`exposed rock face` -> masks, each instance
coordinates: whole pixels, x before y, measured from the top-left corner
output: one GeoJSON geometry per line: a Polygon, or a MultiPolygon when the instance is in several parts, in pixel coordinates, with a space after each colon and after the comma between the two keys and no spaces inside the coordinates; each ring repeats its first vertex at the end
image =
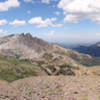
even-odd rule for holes
{"type": "Polygon", "coordinates": [[[0,39],[0,52],[4,54],[10,56],[8,55],[12,55],[14,54],[19,55],[26,58],[31,58],[36,57],[36,58],[41,56],[44,52],[50,52],[48,51],[52,50],[52,45],[36,37],[32,37],[30,33],[25,34],[23,33],[21,34],[11,35],[0,39]]]}

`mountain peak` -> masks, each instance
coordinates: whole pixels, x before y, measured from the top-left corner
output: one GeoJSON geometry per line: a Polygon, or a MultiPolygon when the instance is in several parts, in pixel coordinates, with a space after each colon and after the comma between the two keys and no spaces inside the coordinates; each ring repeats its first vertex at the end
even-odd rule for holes
{"type": "Polygon", "coordinates": [[[31,36],[32,37],[31,33],[26,33],[26,36],[31,36]]]}
{"type": "Polygon", "coordinates": [[[17,55],[15,54],[20,55],[23,57],[28,58],[40,57],[43,53],[51,51],[53,47],[51,44],[41,39],[36,37],[31,37],[33,36],[29,33],[23,34],[25,33],[20,33],[22,34],[17,34],[4,37],[0,39],[0,51],[1,55],[2,53],[6,55],[12,55],[10,54],[14,55],[12,54],[17,55]]]}

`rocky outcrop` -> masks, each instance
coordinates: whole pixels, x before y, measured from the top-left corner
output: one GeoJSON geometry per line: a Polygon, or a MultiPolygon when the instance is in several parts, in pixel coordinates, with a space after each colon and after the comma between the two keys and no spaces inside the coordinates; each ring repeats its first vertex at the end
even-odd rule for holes
{"type": "Polygon", "coordinates": [[[23,33],[21,34],[11,35],[7,37],[1,38],[0,41],[0,53],[8,56],[18,55],[25,58],[32,58],[36,57],[36,58],[41,56],[44,52],[50,52],[48,51],[52,50],[52,45],[47,42],[43,41],[43,40],[36,37],[31,37],[33,36],[29,33],[25,34],[23,33]]]}

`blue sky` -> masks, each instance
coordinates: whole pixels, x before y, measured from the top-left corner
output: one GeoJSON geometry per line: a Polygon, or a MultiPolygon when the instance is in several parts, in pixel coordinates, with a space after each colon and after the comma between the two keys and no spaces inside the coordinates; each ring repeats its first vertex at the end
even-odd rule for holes
{"type": "Polygon", "coordinates": [[[98,0],[54,0],[0,0],[0,36],[3,36],[11,34],[21,33],[25,32],[24,33],[30,32],[33,36],[36,36],[48,41],[52,42],[71,43],[90,43],[95,42],[100,40],[100,10],[99,12],[100,6],[100,1],[98,0]]]}

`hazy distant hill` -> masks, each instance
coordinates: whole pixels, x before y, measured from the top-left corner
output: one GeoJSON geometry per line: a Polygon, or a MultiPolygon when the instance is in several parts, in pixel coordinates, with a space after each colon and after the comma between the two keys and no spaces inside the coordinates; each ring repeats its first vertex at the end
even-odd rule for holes
{"type": "Polygon", "coordinates": [[[99,57],[100,57],[100,42],[97,43],[93,45],[87,46],[80,46],[72,49],[77,51],[79,51],[77,52],[88,54],[92,56],[99,57]]]}

